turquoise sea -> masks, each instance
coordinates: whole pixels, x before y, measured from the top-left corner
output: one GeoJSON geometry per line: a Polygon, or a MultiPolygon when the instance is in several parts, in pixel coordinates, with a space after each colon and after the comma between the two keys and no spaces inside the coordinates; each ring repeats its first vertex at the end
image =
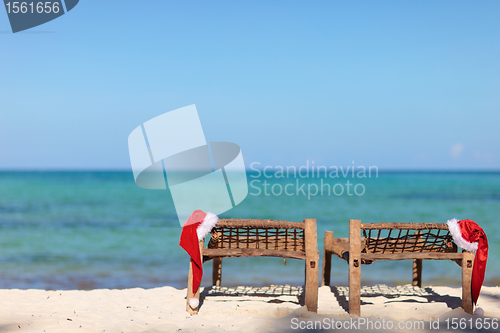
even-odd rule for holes
{"type": "MultiPolygon", "coordinates": [[[[181,230],[168,190],[146,190],[136,186],[131,172],[5,172],[0,172],[0,288],[76,289],[150,287],[170,285],[183,289],[186,285],[189,257],[178,244],[181,230]]],[[[397,172],[381,171],[363,179],[351,174],[337,178],[311,173],[291,175],[248,173],[249,196],[239,205],[219,217],[279,219],[293,221],[301,221],[306,218],[317,218],[319,249],[322,254],[324,230],[333,230],[336,236],[347,237],[349,219],[360,219],[364,222],[444,222],[451,218],[475,220],[485,230],[490,246],[485,285],[500,285],[500,172],[397,172]]],[[[303,261],[274,258],[230,258],[223,261],[222,284],[228,286],[240,285],[303,284],[304,278],[303,261]]],[[[392,285],[405,284],[411,282],[411,261],[392,261],[363,266],[362,283],[367,285],[381,283],[392,285]]],[[[460,286],[461,268],[452,261],[425,261],[423,268],[423,285],[460,286]]],[[[337,258],[332,258],[332,284],[347,285],[347,263],[337,258]]],[[[203,286],[211,283],[211,263],[206,263],[203,286]]]]}

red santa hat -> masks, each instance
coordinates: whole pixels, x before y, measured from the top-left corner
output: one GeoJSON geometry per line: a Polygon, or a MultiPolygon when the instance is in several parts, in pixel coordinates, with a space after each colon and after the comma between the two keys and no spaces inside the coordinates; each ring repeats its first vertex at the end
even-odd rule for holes
{"type": "Polygon", "coordinates": [[[199,286],[200,285],[203,273],[202,264],[203,264],[199,248],[199,242],[204,239],[216,224],[219,218],[214,214],[209,212],[205,213],[201,210],[195,210],[185,223],[182,229],[179,245],[188,253],[191,258],[193,277],[193,283],[192,290],[193,294],[189,301],[189,305],[194,309],[199,305],[199,299],[194,297],[199,286]]]}
{"type": "Polygon", "coordinates": [[[452,219],[447,221],[448,228],[456,244],[467,251],[476,253],[473,267],[472,278],[472,296],[474,304],[476,304],[484,279],[488,253],[488,244],[486,235],[483,230],[478,224],[471,220],[463,220],[459,221],[456,219],[452,219]]]}

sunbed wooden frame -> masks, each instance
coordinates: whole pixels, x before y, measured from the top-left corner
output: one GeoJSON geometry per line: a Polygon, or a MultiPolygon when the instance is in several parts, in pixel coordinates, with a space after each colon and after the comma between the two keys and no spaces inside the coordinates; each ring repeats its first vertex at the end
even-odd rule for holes
{"type": "MultiPolygon", "coordinates": [[[[317,312],[319,268],[319,255],[317,241],[317,232],[316,219],[305,219],[302,223],[296,222],[250,219],[220,219],[212,231],[208,246],[204,249],[204,242],[200,241],[200,252],[204,262],[213,260],[213,271],[212,275],[213,285],[221,286],[222,258],[227,257],[252,257],[265,256],[300,259],[305,260],[305,283],[304,292],[305,304],[309,311],[317,312]]],[[[192,268],[190,263],[189,268],[186,310],[194,315],[198,312],[198,308],[192,309],[189,304],[190,295],[193,295],[192,288],[192,268]]],[[[199,288],[194,296],[199,298],[199,288]]]]}
{"type": "Polygon", "coordinates": [[[413,259],[413,278],[412,285],[421,287],[422,260],[453,260],[462,267],[462,307],[465,312],[472,314],[473,310],[471,291],[471,278],[474,259],[474,253],[464,251],[460,253],[449,232],[447,225],[443,223],[376,223],[362,224],[360,220],[349,220],[349,238],[333,238],[333,232],[325,231],[322,285],[330,285],[331,257],[333,253],[349,263],[349,314],[360,315],[361,264],[370,264],[374,261],[385,260],[402,260],[413,259]]]}

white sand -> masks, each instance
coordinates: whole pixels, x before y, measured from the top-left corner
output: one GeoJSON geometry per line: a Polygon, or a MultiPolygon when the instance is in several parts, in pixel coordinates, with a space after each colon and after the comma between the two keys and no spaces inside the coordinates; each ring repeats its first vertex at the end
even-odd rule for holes
{"type": "MultiPolygon", "coordinates": [[[[347,288],[343,287],[320,287],[318,315],[308,312],[299,303],[301,288],[282,286],[263,288],[205,288],[202,306],[198,315],[191,316],[185,312],[185,291],[169,287],[149,289],[70,291],[18,290],[0,290],[0,332],[195,332],[214,332],[218,331],[241,332],[286,332],[299,325],[305,327],[311,321],[321,321],[323,328],[328,328],[324,323],[332,320],[351,321],[350,316],[345,312],[347,288]]],[[[395,329],[390,332],[409,331],[396,329],[399,322],[425,321],[425,329],[419,332],[439,332],[429,328],[429,321],[440,319],[440,332],[446,328],[446,319],[459,318],[467,318],[467,329],[460,332],[469,331],[471,321],[475,327],[477,320],[484,322],[484,318],[500,318],[500,287],[483,287],[478,304],[485,312],[485,317],[473,316],[464,313],[460,306],[461,289],[444,287],[414,288],[410,286],[396,287],[376,286],[362,290],[362,316],[376,325],[382,325],[382,320],[392,321],[395,329]]],[[[357,332],[358,328],[344,331],[357,332]]],[[[450,328],[450,332],[459,332],[450,328]]]]}

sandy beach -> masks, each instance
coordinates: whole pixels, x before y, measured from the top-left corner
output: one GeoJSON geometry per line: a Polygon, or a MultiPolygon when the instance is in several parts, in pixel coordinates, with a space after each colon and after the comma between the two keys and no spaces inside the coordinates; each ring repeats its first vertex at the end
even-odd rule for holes
{"type": "Polygon", "coordinates": [[[319,308],[317,314],[308,312],[300,304],[301,287],[277,286],[259,288],[243,287],[232,288],[216,287],[203,288],[201,295],[202,304],[198,315],[189,315],[185,310],[185,291],[169,287],[146,289],[141,288],[118,290],[99,289],[88,291],[67,290],[63,291],[28,290],[1,290],[0,332],[210,332],[222,331],[235,332],[281,332],[312,328],[339,331],[420,331],[425,332],[450,331],[488,331],[495,332],[494,323],[500,324],[500,287],[484,287],[477,305],[484,310],[484,316],[466,314],[460,307],[461,288],[431,287],[415,288],[411,286],[388,287],[384,285],[362,288],[362,318],[352,317],[347,313],[347,287],[319,287],[319,308]],[[479,325],[486,327],[488,323],[492,328],[479,330],[479,325]]]}

